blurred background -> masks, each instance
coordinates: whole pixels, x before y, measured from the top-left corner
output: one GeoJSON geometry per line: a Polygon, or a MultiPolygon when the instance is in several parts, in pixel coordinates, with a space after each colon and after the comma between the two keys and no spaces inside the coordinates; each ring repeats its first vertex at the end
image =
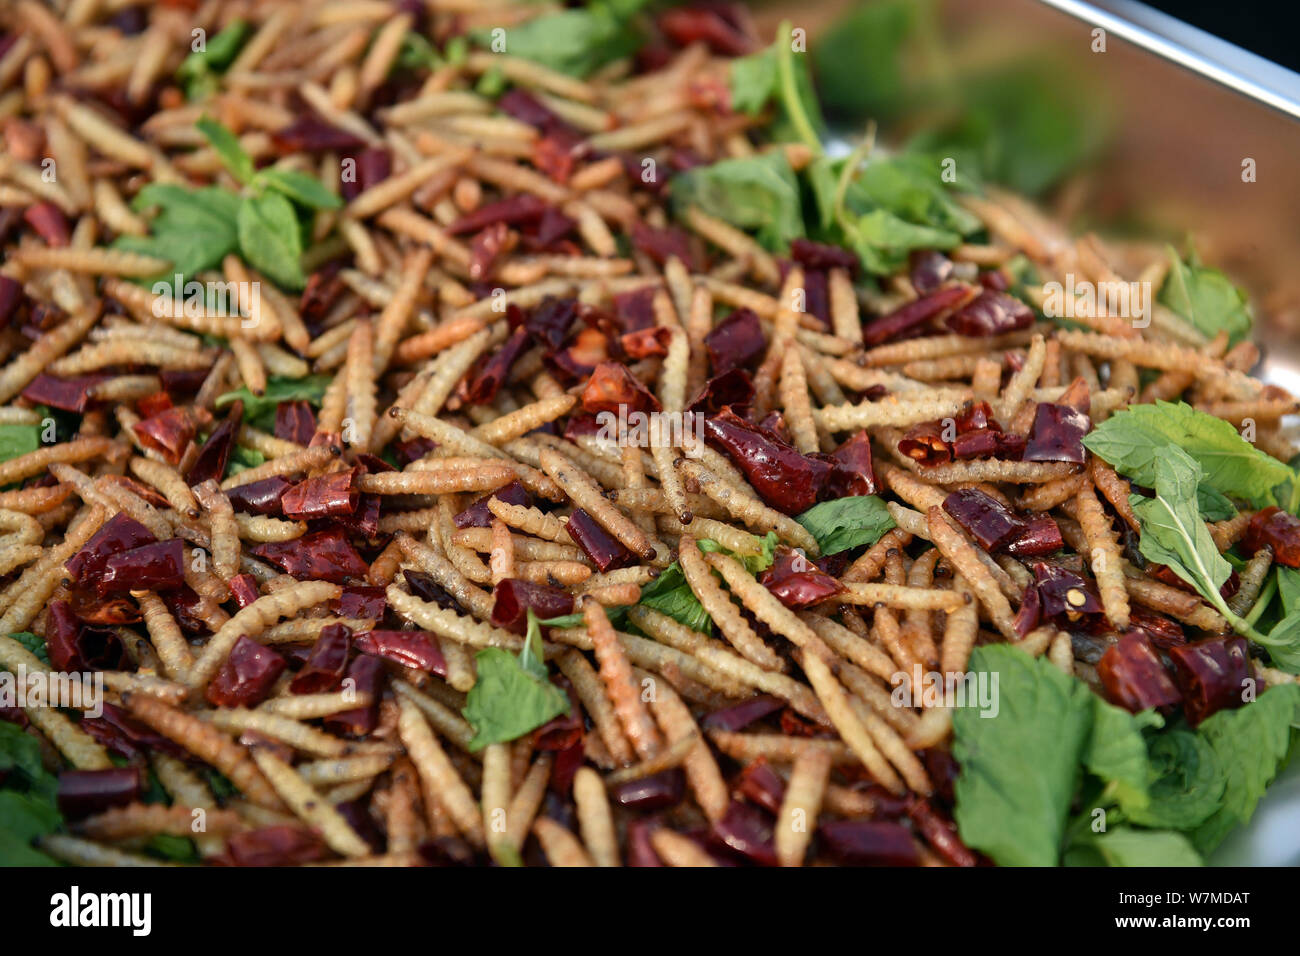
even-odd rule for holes
{"type": "MultiPolygon", "coordinates": [[[[1264,374],[1281,384],[1300,385],[1300,285],[1300,120],[1107,32],[1100,47],[1092,24],[1039,0],[766,0],[751,5],[765,36],[785,17],[807,30],[822,103],[835,130],[858,136],[868,116],[878,119],[886,143],[937,148],[975,166],[982,176],[1036,197],[1078,231],[1092,229],[1112,238],[1157,238],[1184,249],[1190,239],[1203,260],[1222,269],[1249,292],[1267,355],[1264,374]],[[1243,161],[1254,160],[1254,182],[1243,182],[1243,161]]],[[[1281,3],[1160,0],[1153,5],[1289,65],[1300,66],[1300,50],[1284,26],[1289,20],[1281,3]]],[[[1291,93],[1300,88],[1300,77],[1287,72],[1291,93]]],[[[1125,2],[1099,4],[1124,13],[1125,2]]]]}

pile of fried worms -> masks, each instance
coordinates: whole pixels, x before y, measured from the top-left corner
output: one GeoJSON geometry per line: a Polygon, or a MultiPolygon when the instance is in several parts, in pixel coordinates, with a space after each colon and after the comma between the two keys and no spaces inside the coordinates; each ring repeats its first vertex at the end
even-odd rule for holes
{"type": "MultiPolygon", "coordinates": [[[[80,865],[158,865],[157,837],[192,838],[202,864],[981,865],[953,823],[952,708],[895,703],[898,674],[962,674],[977,646],[1009,642],[1133,709],[1184,702],[1190,717],[1225,705],[1195,659],[1171,672],[1164,653],[1234,641],[1223,615],[1175,576],[1137,555],[1129,481],[1081,445],[1089,430],[1130,404],[1180,400],[1234,424],[1258,422],[1257,447],[1285,462],[1296,452],[1280,423],[1295,400],[1249,376],[1259,349],[1207,336],[1161,305],[1146,328],[1114,316],[1045,322],[1004,266],[1019,254],[1049,277],[1161,282],[1169,265],[1160,247],[1073,238],[1027,202],[993,190],[961,200],[986,226],[981,241],[915,254],[899,273],[869,282],[853,252],[804,238],[778,254],[703,209],[670,207],[674,175],[698,165],[780,149],[796,171],[811,159],[805,146],[756,139],[766,120],[730,108],[725,74],[731,54],[760,48],[744,21],[661,17],[653,56],[620,58],[583,80],[482,48],[418,71],[393,72],[405,36],[416,29],[436,48],[468,30],[521,23],[546,5],[375,2],[131,4],[109,0],[6,4],[0,47],[0,323],[0,427],[29,426],[40,439],[0,464],[0,668],[102,679],[102,709],[6,706],[0,716],[39,742],[64,821],[31,844],[54,859],[80,865]],[[308,210],[301,261],[305,287],[271,280],[236,250],[188,280],[233,290],[228,309],[170,299],[151,284],[175,264],[116,241],[158,228],[136,196],[147,187],[243,189],[202,119],[226,128],[254,167],[308,175],[340,200],[308,210]],[[250,25],[243,47],[196,102],[175,85],[196,25],[213,37],[237,18],[250,25]],[[825,555],[804,514],[825,503],[872,497],[881,531],[825,555]]],[[[1256,554],[1233,579],[1232,608],[1249,608],[1276,556],[1294,546],[1295,520],[1273,508],[1206,525],[1220,552],[1253,537],[1256,554]]],[[[1258,653],[1227,658],[1263,682],[1291,681],[1258,653]]]]}

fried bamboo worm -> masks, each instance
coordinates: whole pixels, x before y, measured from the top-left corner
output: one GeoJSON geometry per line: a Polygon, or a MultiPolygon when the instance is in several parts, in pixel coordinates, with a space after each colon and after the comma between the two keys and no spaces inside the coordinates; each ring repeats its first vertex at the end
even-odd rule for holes
{"type": "Polygon", "coordinates": [[[760,621],[801,649],[828,660],[834,660],[835,656],[816,633],[745,570],[744,566],[729,556],[714,551],[706,556],[707,563],[720,573],[733,593],[760,621]]]}
{"type": "Polygon", "coordinates": [[[284,805],[269,782],[253,761],[247,749],[233,742],[217,728],[199,719],[143,694],[123,694],[123,703],[132,716],[172,740],[222,773],[255,805],[273,810],[284,810],[284,805]]]}
{"type": "Polygon", "coordinates": [[[581,703],[614,762],[624,766],[630,764],[636,759],[636,753],[623,730],[609,698],[605,693],[598,674],[582,655],[572,650],[567,650],[556,656],[555,661],[561,672],[569,679],[581,703]]]}
{"type": "Polygon", "coordinates": [[[743,656],[758,666],[770,671],[781,672],[786,669],[783,660],[758,637],[711,573],[709,564],[699,549],[693,536],[684,533],[679,543],[679,561],[690,587],[729,643],[743,656]]]}
{"type": "Polygon", "coordinates": [[[283,590],[262,596],[230,618],[211,638],[190,670],[187,683],[196,692],[203,690],[218,671],[242,634],[254,639],[281,617],[292,617],[304,609],[338,598],[342,589],[337,585],[321,581],[305,581],[292,584],[283,590]]]}
{"type": "MultiPolygon", "coordinates": [[[[475,432],[466,432],[453,424],[431,416],[393,406],[388,414],[405,428],[466,455],[489,459],[499,459],[514,471],[516,477],[532,491],[554,501],[563,500],[564,492],[550,477],[527,465],[516,461],[505,452],[481,437],[475,432]]],[[[563,396],[567,401],[572,396],[563,396]]]]}
{"type": "Polygon", "coordinates": [[[989,569],[979,557],[975,549],[960,532],[951,525],[940,507],[932,507],[926,512],[930,528],[931,540],[957,572],[964,576],[974,594],[985,608],[994,624],[1008,640],[1015,641],[1019,639],[1014,627],[1014,617],[1009,603],[989,569]]]}
{"type": "Polygon", "coordinates": [[[612,535],[636,554],[647,560],[654,557],[655,549],[652,543],[638,527],[605,498],[597,484],[574,464],[558,452],[545,447],[540,453],[539,458],[542,469],[559,484],[576,505],[586,511],[612,535]]]}
{"type": "Polygon", "coordinates": [[[576,773],[573,782],[573,790],[579,826],[586,848],[596,866],[605,867],[616,867],[620,865],[618,841],[605,784],[597,772],[588,767],[582,767],[576,773]]]}
{"type": "Polygon", "coordinates": [[[651,710],[666,738],[670,749],[681,746],[689,747],[680,761],[697,803],[710,821],[720,820],[724,816],[730,801],[727,785],[708,745],[701,735],[688,707],[670,687],[660,686],[650,704],[651,710]]]}
{"type": "Polygon", "coordinates": [[[405,696],[398,701],[400,712],[398,728],[401,739],[418,772],[426,793],[426,799],[432,799],[445,808],[461,834],[475,846],[485,846],[481,815],[472,794],[439,744],[421,711],[405,696]]]}
{"type": "Polygon", "coordinates": [[[1110,518],[1102,508],[1091,483],[1085,482],[1076,495],[1076,516],[1086,540],[1089,563],[1097,582],[1102,603],[1109,621],[1116,630],[1122,632],[1128,628],[1130,619],[1130,606],[1122,568],[1122,553],[1117,536],[1113,530],[1110,518]]]}
{"type": "Polygon", "coordinates": [[[595,600],[583,599],[583,613],[589,636],[599,664],[599,673],[624,731],[638,755],[644,759],[653,756],[663,745],[660,735],[642,700],[633,676],[631,664],[610,623],[603,608],[595,600]]]}
{"type": "Polygon", "coordinates": [[[826,661],[815,654],[804,654],[803,665],[810,682],[843,740],[877,782],[893,793],[902,794],[905,788],[902,781],[880,752],[868,731],[851,705],[848,693],[835,677],[826,661]]]}
{"type": "Polygon", "coordinates": [[[295,769],[268,750],[257,748],[251,752],[254,762],[281,798],[297,816],[319,833],[324,841],[332,850],[346,857],[360,857],[369,855],[371,849],[356,833],[346,819],[305,780],[295,769]]]}
{"type": "Polygon", "coordinates": [[[781,539],[815,557],[820,555],[820,550],[815,538],[803,527],[787,516],[766,506],[762,502],[727,484],[714,473],[697,462],[689,460],[683,460],[678,464],[684,477],[693,482],[711,499],[726,509],[731,516],[741,522],[764,531],[775,531],[781,539]]]}
{"type": "Polygon", "coordinates": [[[799,755],[794,762],[774,831],[776,856],[782,866],[801,866],[827,790],[832,763],[831,755],[826,750],[809,750],[799,755]]]}
{"type": "Polygon", "coordinates": [[[594,867],[594,863],[575,835],[563,826],[547,817],[538,817],[533,824],[533,830],[551,866],[558,867],[594,867]]]}

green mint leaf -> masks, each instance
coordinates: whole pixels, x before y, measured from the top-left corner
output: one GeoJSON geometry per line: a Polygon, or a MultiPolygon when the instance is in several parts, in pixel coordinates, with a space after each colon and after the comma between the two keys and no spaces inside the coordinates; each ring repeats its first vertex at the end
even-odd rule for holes
{"type": "Polygon", "coordinates": [[[767,249],[777,251],[785,249],[792,240],[805,236],[799,184],[783,151],[778,150],[754,156],[729,159],[685,171],[673,179],[672,194],[674,206],[679,211],[693,206],[740,229],[755,233],[758,240],[767,249]]]}
{"type": "Polygon", "coordinates": [[[241,445],[236,445],[231,451],[227,466],[226,477],[248,469],[257,467],[265,463],[266,459],[264,455],[254,450],[241,445]]]}
{"type": "MultiPolygon", "coordinates": [[[[633,17],[647,0],[595,0],[582,9],[571,9],[545,15],[511,26],[506,32],[504,54],[530,60],[567,75],[583,78],[609,62],[632,54],[641,46],[642,35],[633,17]]],[[[470,32],[470,40],[481,48],[493,49],[493,30],[484,28],[470,32]]]]}
{"type": "Polygon", "coordinates": [[[242,184],[247,184],[253,179],[255,169],[252,159],[242,147],[232,131],[214,119],[204,115],[196,124],[216,152],[227,169],[236,180],[242,184]]]}
{"type": "Polygon", "coordinates": [[[1231,423],[1193,408],[1185,403],[1158,402],[1153,404],[1132,405],[1096,425],[1083,440],[1085,447],[1139,485],[1153,488],[1155,479],[1154,463],[1171,447],[1181,448],[1199,464],[1205,475],[1203,484],[1224,495],[1247,500],[1257,507],[1274,504],[1274,488],[1296,478],[1293,470],[1244,440],[1231,423]]]}
{"type": "Polygon", "coordinates": [[[875,275],[890,275],[904,267],[912,250],[933,249],[949,250],[961,243],[961,235],[944,229],[911,223],[884,209],[877,209],[854,219],[849,215],[842,224],[845,243],[855,252],[866,269],[875,275]]]}
{"type": "Polygon", "coordinates": [[[187,100],[200,99],[216,90],[218,86],[217,76],[230,66],[236,57],[251,29],[250,25],[242,19],[236,19],[208,41],[204,50],[191,52],[177,69],[176,77],[185,92],[187,100]]]}
{"type": "Polygon", "coordinates": [[[773,48],[769,47],[758,52],[731,60],[728,69],[728,82],[733,110],[754,116],[761,112],[775,94],[777,83],[777,66],[773,48]]]}
{"type": "Polygon", "coordinates": [[[255,185],[262,185],[277,192],[302,205],[318,209],[341,209],[343,204],[341,198],[327,188],[317,179],[307,174],[292,170],[270,167],[255,174],[253,181],[255,185]]]}
{"type": "Polygon", "coordinates": [[[298,221],[288,198],[276,192],[266,192],[261,195],[247,198],[240,205],[237,220],[239,246],[243,259],[278,285],[291,290],[302,290],[306,281],[301,267],[302,244],[298,221]]]}
{"type": "Polygon", "coordinates": [[[1108,783],[1108,790],[1127,814],[1147,806],[1152,775],[1144,729],[1163,727],[1164,719],[1154,711],[1144,711],[1135,715],[1111,705],[1098,697],[1093,697],[1094,711],[1091,737],[1083,756],[1083,763],[1088,771],[1108,783]]]}
{"type": "Polygon", "coordinates": [[[255,427],[265,430],[273,430],[277,407],[281,402],[306,401],[318,407],[332,379],[327,375],[309,375],[298,380],[276,376],[269,377],[265,391],[259,396],[255,395],[245,386],[219,396],[214,403],[217,408],[222,408],[239,399],[244,402],[244,419],[255,427]]]}
{"type": "Polygon", "coordinates": [[[982,222],[957,202],[954,190],[972,190],[975,184],[963,179],[947,185],[942,178],[944,170],[942,157],[919,154],[906,154],[892,157],[872,157],[854,173],[844,197],[846,210],[863,213],[882,208],[911,223],[956,233],[962,236],[972,235],[983,228],[982,222]]]}
{"type": "Polygon", "coordinates": [[[659,576],[642,590],[639,604],[652,608],[697,631],[708,633],[713,625],[711,618],[691,589],[679,564],[675,561],[661,572],[659,576]]]}
{"type": "Polygon", "coordinates": [[[403,70],[437,69],[443,64],[443,60],[424,36],[415,31],[408,31],[403,38],[393,67],[394,71],[403,70]]]}
{"type": "Polygon", "coordinates": [[[1219,553],[1196,505],[1196,489],[1203,476],[1200,466],[1182,448],[1170,447],[1156,461],[1154,467],[1154,499],[1132,494],[1130,501],[1141,526],[1139,549],[1148,560],[1165,565],[1194,588],[1236,626],[1245,626],[1228,608],[1219,591],[1231,573],[1232,567],[1219,553]]]}
{"type": "Polygon", "coordinates": [[[1065,864],[1071,866],[1147,867],[1199,867],[1205,864],[1190,841],[1183,834],[1169,831],[1141,830],[1116,825],[1101,833],[1086,833],[1077,838],[1066,853],[1065,864]]]}
{"type": "Polygon", "coordinates": [[[544,657],[540,622],[530,607],[527,611],[527,626],[525,644],[519,656],[519,664],[527,672],[540,679],[545,680],[548,675],[544,657]]]}
{"type": "Polygon", "coordinates": [[[541,625],[549,627],[566,628],[580,627],[584,626],[584,615],[578,611],[570,614],[547,619],[542,619],[537,622],[541,625]]]}
{"type": "Polygon", "coordinates": [[[59,864],[51,858],[32,847],[31,840],[52,832],[60,826],[62,819],[52,802],[41,799],[31,794],[5,790],[0,792],[0,867],[37,866],[55,866],[59,864]]]}
{"type": "Polygon", "coordinates": [[[1252,640],[1266,648],[1275,666],[1291,674],[1300,674],[1300,610],[1293,609],[1265,635],[1253,635],[1252,640]]]}
{"type": "Polygon", "coordinates": [[[766,129],[773,142],[802,142],[818,153],[822,152],[821,140],[825,130],[825,124],[811,79],[807,55],[793,49],[791,24],[787,20],[778,27],[775,42],[765,50],[732,61],[729,67],[728,78],[733,108],[755,116],[772,102],[776,104],[776,116],[766,129]]]}
{"type": "Polygon", "coordinates": [[[175,273],[190,278],[199,272],[219,266],[223,258],[238,247],[236,222],[240,203],[239,197],[220,187],[205,187],[192,190],[172,184],[155,183],[142,188],[131,204],[135,212],[158,209],[149,225],[150,236],[118,236],[113,247],[169,259],[173,269],[154,279],[173,282],[175,273]]]}
{"type": "Polygon", "coordinates": [[[2,424],[0,428],[0,462],[6,461],[34,451],[40,447],[41,426],[37,424],[2,424]]]}
{"type": "Polygon", "coordinates": [[[1225,783],[1224,774],[1214,749],[1202,735],[1180,728],[1173,728],[1163,733],[1153,735],[1148,742],[1148,758],[1153,778],[1148,788],[1148,800],[1144,806],[1126,806],[1125,812],[1130,822],[1153,828],[1181,830],[1192,830],[1214,814],[1220,807],[1225,783]]]}
{"type": "Polygon", "coordinates": [[[1236,344],[1249,334],[1254,323],[1245,294],[1239,289],[1220,271],[1201,265],[1193,252],[1187,261],[1182,260],[1171,246],[1168,250],[1171,267],[1158,296],[1158,301],[1180,315],[1208,337],[1214,337],[1221,329],[1228,330],[1230,344],[1236,344]]]}
{"type": "Polygon", "coordinates": [[[824,555],[834,554],[857,546],[873,544],[896,525],[880,497],[872,496],[850,496],[819,503],[796,517],[796,521],[812,534],[824,555]]]}
{"type": "Polygon", "coordinates": [[[954,815],[963,841],[1003,865],[1052,866],[1058,864],[1069,808],[1079,780],[1079,764],[1088,742],[1094,714],[1093,695],[1083,683],[1065,676],[1046,660],[1032,658],[1020,650],[1003,644],[978,647],[971,656],[970,671],[975,674],[998,675],[996,716],[984,716],[974,707],[956,708],[953,714],[953,754],[962,770],[955,784],[956,804],[954,815]]]}
{"type": "Polygon", "coordinates": [[[50,662],[45,638],[29,632],[11,633],[9,636],[19,643],[48,666],[50,662]]]}
{"type": "Polygon", "coordinates": [[[512,741],[541,726],[560,714],[568,713],[570,705],[567,695],[547,679],[528,669],[515,656],[500,648],[488,648],[476,654],[477,680],[469,692],[463,714],[476,731],[468,747],[473,753],[490,744],[512,741]]]}
{"type": "Polygon", "coordinates": [[[151,854],[166,860],[179,863],[194,864],[200,862],[200,857],[193,841],[189,838],[165,834],[155,834],[145,845],[145,849],[151,854]]]}
{"type": "Polygon", "coordinates": [[[1269,688],[1255,701],[1237,709],[1219,711],[1205,720],[1198,730],[1212,747],[1223,770],[1225,781],[1221,808],[1196,829],[1191,837],[1201,852],[1209,853],[1230,830],[1249,821],[1258,802],[1286,758],[1291,740],[1291,727],[1298,719],[1297,708],[1300,704],[1300,685],[1288,684],[1269,688]]]}

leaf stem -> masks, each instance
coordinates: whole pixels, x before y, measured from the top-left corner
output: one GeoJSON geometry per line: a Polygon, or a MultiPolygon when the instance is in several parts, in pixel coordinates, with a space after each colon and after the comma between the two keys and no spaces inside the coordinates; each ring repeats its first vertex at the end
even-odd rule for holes
{"type": "Polygon", "coordinates": [[[779,81],[785,108],[800,138],[816,153],[820,155],[823,151],[820,140],[804,108],[795,79],[792,42],[792,24],[787,20],[782,22],[778,30],[777,64],[779,81]]]}

